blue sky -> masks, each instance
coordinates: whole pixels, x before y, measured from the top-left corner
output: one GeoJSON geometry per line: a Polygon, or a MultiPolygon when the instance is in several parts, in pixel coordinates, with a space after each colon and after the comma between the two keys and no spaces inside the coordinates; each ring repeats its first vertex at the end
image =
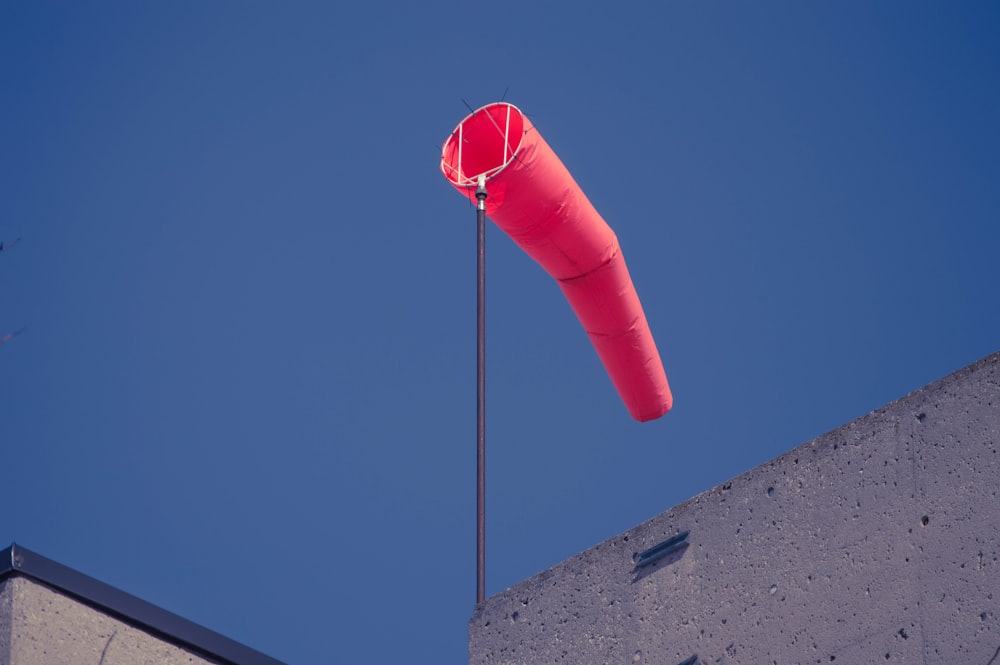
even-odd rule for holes
{"type": "Polygon", "coordinates": [[[440,145],[471,106],[506,98],[526,112],[618,235],[675,392],[674,411],[654,423],[633,423],[555,284],[493,226],[488,236],[488,596],[767,460],[1000,348],[998,189],[1000,174],[1000,12],[996,3],[508,3],[502,6],[449,3],[0,2],[0,240],[21,242],[0,253],[0,334],[27,328],[0,348],[0,417],[7,509],[0,521],[0,545],[16,542],[288,662],[463,662],[475,591],[475,213],[438,172],[440,145]]]}

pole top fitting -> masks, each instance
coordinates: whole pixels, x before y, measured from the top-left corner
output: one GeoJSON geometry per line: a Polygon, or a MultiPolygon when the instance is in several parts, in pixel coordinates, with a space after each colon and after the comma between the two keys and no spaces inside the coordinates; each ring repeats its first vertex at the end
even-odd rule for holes
{"type": "Polygon", "coordinates": [[[488,195],[486,188],[486,175],[479,175],[477,188],[475,193],[478,203],[477,209],[481,210],[485,210],[485,201],[488,195]]]}

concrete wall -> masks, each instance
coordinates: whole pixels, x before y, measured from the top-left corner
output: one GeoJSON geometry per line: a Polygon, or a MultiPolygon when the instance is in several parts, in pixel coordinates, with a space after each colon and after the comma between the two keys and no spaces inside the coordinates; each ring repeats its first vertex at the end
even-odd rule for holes
{"type": "Polygon", "coordinates": [[[217,661],[210,661],[81,603],[44,585],[24,577],[12,577],[0,581],[0,665],[211,665],[217,661]]]}
{"type": "Polygon", "coordinates": [[[742,475],[479,604],[470,622],[470,664],[678,664],[697,654],[699,664],[789,665],[799,663],[895,663],[1000,665],[1000,354],[995,354],[742,475]],[[636,568],[633,556],[683,531],[690,531],[689,546],[649,566],[636,568]]]}

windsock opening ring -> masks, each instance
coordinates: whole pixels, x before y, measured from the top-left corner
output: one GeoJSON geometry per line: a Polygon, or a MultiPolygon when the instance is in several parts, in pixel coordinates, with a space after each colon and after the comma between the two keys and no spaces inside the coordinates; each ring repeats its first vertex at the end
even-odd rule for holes
{"type": "Polygon", "coordinates": [[[514,160],[524,134],[525,117],[517,107],[509,103],[499,102],[479,108],[461,121],[443,147],[441,169],[446,178],[455,186],[464,188],[476,186],[479,176],[485,176],[488,180],[496,175],[514,160]]]}

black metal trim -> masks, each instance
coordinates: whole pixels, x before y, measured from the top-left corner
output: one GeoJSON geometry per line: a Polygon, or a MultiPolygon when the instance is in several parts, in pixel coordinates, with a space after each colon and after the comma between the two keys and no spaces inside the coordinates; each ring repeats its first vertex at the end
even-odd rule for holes
{"type": "Polygon", "coordinates": [[[636,569],[649,565],[663,558],[688,546],[689,531],[684,531],[648,549],[634,555],[633,559],[636,569]]]}
{"type": "Polygon", "coordinates": [[[15,546],[12,544],[9,548],[5,549],[0,557],[0,579],[4,578],[13,570],[13,553],[15,546]]]}
{"type": "Polygon", "coordinates": [[[90,606],[115,616],[125,622],[148,631],[190,650],[227,665],[285,665],[279,661],[195,623],[18,545],[13,544],[0,554],[0,580],[17,576],[28,577],[73,597],[90,606]]]}

